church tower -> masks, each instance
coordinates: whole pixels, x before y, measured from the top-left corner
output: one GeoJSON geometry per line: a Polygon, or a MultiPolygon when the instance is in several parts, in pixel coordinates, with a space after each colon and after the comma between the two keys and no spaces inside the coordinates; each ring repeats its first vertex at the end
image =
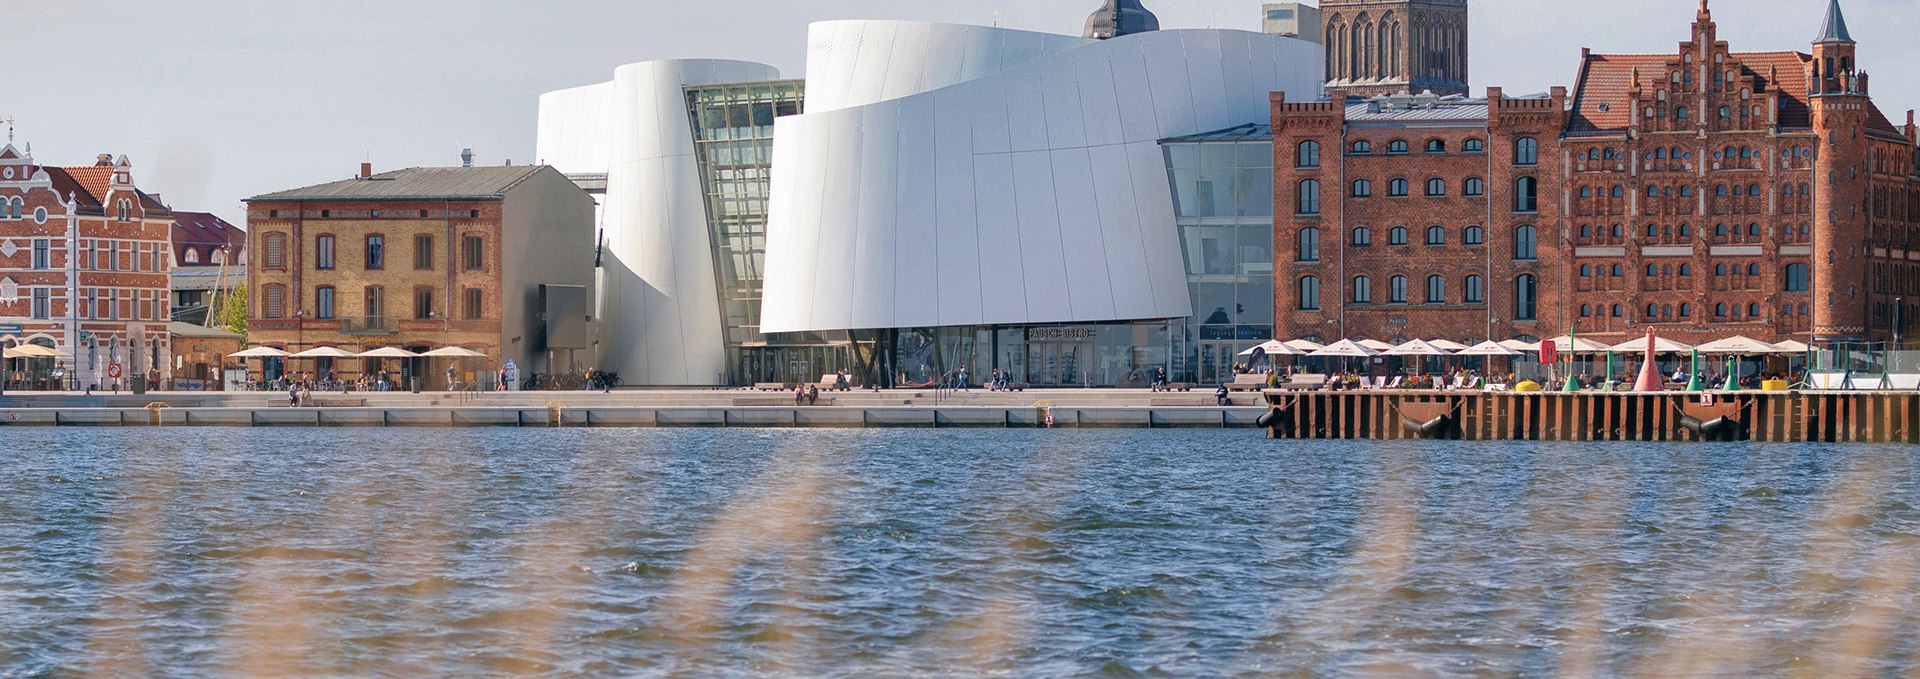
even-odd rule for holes
{"type": "Polygon", "coordinates": [[[1104,5],[1089,16],[1083,35],[1087,38],[1104,40],[1134,34],[1160,30],[1157,16],[1142,6],[1140,0],[1105,0],[1104,5]]]}
{"type": "Polygon", "coordinates": [[[1333,97],[1432,92],[1439,95],[1466,94],[1468,79],[1468,19],[1467,0],[1321,0],[1322,33],[1326,54],[1326,92],[1333,97]]]}
{"type": "Polygon", "coordinates": [[[1837,0],[1830,0],[1824,24],[1812,47],[1807,79],[1812,128],[1816,135],[1813,247],[1813,335],[1816,342],[1865,339],[1868,327],[1868,255],[1864,245],[1869,241],[1868,216],[1863,210],[1871,175],[1867,154],[1870,145],[1864,138],[1872,109],[1868,96],[1868,76],[1855,62],[1856,45],[1848,31],[1837,0]]]}

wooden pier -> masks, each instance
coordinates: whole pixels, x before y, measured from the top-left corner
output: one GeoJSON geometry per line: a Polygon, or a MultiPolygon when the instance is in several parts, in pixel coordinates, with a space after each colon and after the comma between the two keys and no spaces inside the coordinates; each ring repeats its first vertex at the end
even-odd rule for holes
{"type": "Polygon", "coordinates": [[[1258,423],[1271,438],[1400,440],[1429,439],[1561,441],[1747,441],[1855,443],[1920,443],[1920,392],[1854,392],[1576,393],[1513,393],[1382,391],[1270,392],[1264,394],[1270,410],[1258,423]]]}

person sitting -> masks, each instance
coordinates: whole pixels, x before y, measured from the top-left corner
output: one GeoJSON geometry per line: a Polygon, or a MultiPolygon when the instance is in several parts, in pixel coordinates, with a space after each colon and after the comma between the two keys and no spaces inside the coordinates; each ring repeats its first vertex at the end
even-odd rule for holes
{"type": "Polygon", "coordinates": [[[1217,406],[1223,407],[1232,405],[1229,388],[1224,383],[1219,385],[1215,392],[1216,402],[1217,406]]]}
{"type": "Polygon", "coordinates": [[[809,386],[806,391],[807,405],[816,405],[819,397],[819,392],[817,386],[809,386]]]}

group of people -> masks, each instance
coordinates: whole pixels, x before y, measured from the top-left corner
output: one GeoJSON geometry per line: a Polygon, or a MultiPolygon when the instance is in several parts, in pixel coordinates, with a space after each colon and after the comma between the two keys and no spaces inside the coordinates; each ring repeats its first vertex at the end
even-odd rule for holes
{"type": "Polygon", "coordinates": [[[990,391],[1001,392],[1014,391],[1014,379],[1013,375],[1010,371],[996,368],[992,372],[987,387],[990,391]]]}

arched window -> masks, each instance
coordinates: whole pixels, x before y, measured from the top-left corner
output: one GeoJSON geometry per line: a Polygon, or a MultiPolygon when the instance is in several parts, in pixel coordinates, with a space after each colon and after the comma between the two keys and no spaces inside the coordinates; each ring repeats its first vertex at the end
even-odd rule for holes
{"type": "Polygon", "coordinates": [[[1592,269],[1591,265],[1584,264],[1580,266],[1579,273],[1580,277],[1590,277],[1592,274],[1592,269]]]}
{"type": "Polygon", "coordinates": [[[1316,215],[1320,213],[1320,199],[1319,192],[1320,188],[1318,180],[1302,180],[1297,187],[1297,214],[1306,215],[1316,215]]]}
{"type": "Polygon", "coordinates": [[[1611,308],[1611,316],[1616,318],[1623,317],[1623,307],[1619,304],[1614,304],[1611,308]]]}
{"type": "Polygon", "coordinates": [[[1619,185],[1615,185],[1611,187],[1609,195],[1613,198],[1619,198],[1623,197],[1623,187],[1619,185]]]}
{"type": "Polygon", "coordinates": [[[1591,198],[1593,195],[1592,187],[1586,186],[1580,188],[1578,196],[1581,198],[1591,198]]]}
{"type": "Polygon", "coordinates": [[[284,269],[286,265],[286,234],[278,232],[270,232],[262,235],[262,252],[261,265],[268,269],[284,269]]]}
{"type": "Polygon", "coordinates": [[[1724,264],[1715,264],[1715,276],[1723,276],[1727,275],[1727,266],[1724,264]]]}
{"type": "Polygon", "coordinates": [[[1425,152],[1431,154],[1439,154],[1446,152],[1446,144],[1443,140],[1437,139],[1432,139],[1426,142],[1425,148],[1425,152]]]}
{"type": "Polygon", "coordinates": [[[1475,177],[1470,177],[1463,182],[1463,195],[1468,196],[1483,196],[1485,191],[1484,182],[1481,178],[1475,177]]]}
{"type": "Polygon", "coordinates": [[[1389,236],[1389,245],[1403,246],[1408,244],[1409,233],[1407,227],[1397,226],[1390,229],[1389,236]]]}
{"type": "Polygon", "coordinates": [[[1538,141],[1530,137],[1523,137],[1515,141],[1515,155],[1514,164],[1524,166],[1538,165],[1538,141]]]}
{"type": "Polygon", "coordinates": [[[1298,309],[1303,310],[1316,310],[1320,309],[1319,296],[1319,282],[1317,277],[1307,276],[1299,279],[1297,283],[1297,293],[1298,309]]]}
{"type": "Polygon", "coordinates": [[[1579,311],[1579,317],[1584,318],[1591,317],[1592,313],[1592,306],[1587,304],[1581,304],[1579,311]]]}
{"type": "Polygon", "coordinates": [[[192,248],[188,248],[184,250],[182,257],[185,264],[198,264],[200,260],[198,251],[192,248]]]}
{"type": "Polygon", "coordinates": [[[1408,143],[1403,140],[1394,140],[1389,143],[1388,152],[1389,155],[1403,155],[1408,153],[1409,147],[1408,143]]]}
{"type": "Polygon", "coordinates": [[[1404,197],[1408,195],[1409,189],[1409,183],[1404,178],[1395,178],[1389,181],[1389,197],[1404,197]]]}
{"type": "Polygon", "coordinates": [[[1678,275],[1684,277],[1691,277],[1691,265],[1683,263],[1679,266],[1678,275]]]}
{"type": "Polygon", "coordinates": [[[1523,321],[1537,320],[1537,278],[1530,274],[1524,274],[1514,279],[1514,320],[1523,321]]]}
{"type": "Polygon", "coordinates": [[[1320,144],[1316,141],[1301,141],[1296,147],[1296,168],[1316,168],[1320,166],[1320,144]]]}
{"type": "Polygon", "coordinates": [[[1514,211],[1519,212],[1537,212],[1537,183],[1534,177],[1522,177],[1516,180],[1514,203],[1514,211]]]}
{"type": "Polygon", "coordinates": [[[1471,154],[1484,153],[1484,141],[1477,139],[1467,139],[1463,145],[1463,152],[1471,154]]]}
{"type": "Polygon", "coordinates": [[[1624,274],[1624,269],[1622,264],[1614,264],[1611,268],[1611,277],[1622,277],[1624,274]]]}
{"type": "Polygon", "coordinates": [[[1619,238],[1623,236],[1622,225],[1618,224],[1610,226],[1610,235],[1615,238],[1619,238]]]}
{"type": "Polygon", "coordinates": [[[1579,228],[1579,236],[1583,239],[1592,237],[1592,226],[1583,223],[1579,228]]]}
{"type": "Polygon", "coordinates": [[[1426,196],[1444,196],[1446,192],[1444,180],[1439,178],[1428,179],[1426,186],[1426,196]]]}
{"type": "Polygon", "coordinates": [[[1655,160],[1665,160],[1667,157],[1667,152],[1665,148],[1656,148],[1653,155],[1655,160]]]}
{"type": "Polygon", "coordinates": [[[1757,304],[1748,304],[1747,315],[1750,317],[1756,317],[1760,316],[1759,305],[1757,304]]]}
{"type": "Polygon", "coordinates": [[[1756,183],[1748,186],[1747,194],[1751,196],[1759,196],[1761,191],[1760,186],[1756,183]]]}
{"type": "Polygon", "coordinates": [[[1647,277],[1659,277],[1659,272],[1658,265],[1652,264],[1647,265],[1646,274],[1647,277]]]}
{"type": "Polygon", "coordinates": [[[1649,186],[1647,189],[1647,197],[1652,198],[1660,196],[1660,188],[1656,186],[1649,186]]]}
{"type": "Polygon", "coordinates": [[[1320,260],[1320,232],[1318,228],[1308,227],[1300,230],[1297,235],[1297,261],[1304,262],[1314,262],[1320,260]]]}
{"type": "Polygon", "coordinates": [[[1728,195],[1728,187],[1725,185],[1715,185],[1715,197],[1724,197],[1728,195]]]}
{"type": "Polygon", "coordinates": [[[1350,146],[1350,153],[1353,155],[1367,155],[1371,153],[1371,143],[1364,141],[1356,141],[1350,146]]]}
{"type": "Polygon", "coordinates": [[[1352,196],[1356,198],[1366,198],[1371,196],[1371,185],[1370,181],[1363,179],[1353,181],[1352,188],[1352,196]]]}
{"type": "Polygon", "coordinates": [[[1654,224],[1648,224],[1646,231],[1646,237],[1653,238],[1660,236],[1660,231],[1658,225],[1654,224]]]}
{"type": "Polygon", "coordinates": [[[1395,275],[1390,278],[1389,303],[1394,304],[1405,304],[1407,301],[1407,277],[1403,275],[1395,275]]]}
{"type": "Polygon", "coordinates": [[[1809,288],[1809,277],[1808,264],[1788,264],[1785,268],[1785,292],[1807,292],[1809,288]]]}
{"type": "Polygon", "coordinates": [[[1715,224],[1714,235],[1717,237],[1725,237],[1727,234],[1727,229],[1725,224],[1715,224]]]}
{"type": "Polygon", "coordinates": [[[1483,245],[1485,240],[1484,231],[1483,227],[1477,226],[1468,226],[1463,233],[1463,243],[1466,245],[1483,245]]]}
{"type": "Polygon", "coordinates": [[[1371,245],[1371,230],[1367,227],[1357,227],[1352,231],[1351,238],[1351,244],[1356,247],[1366,247],[1371,245]]]}
{"type": "Polygon", "coordinates": [[[1691,305],[1688,303],[1681,303],[1678,308],[1678,314],[1680,318],[1691,318],[1691,305]]]}
{"type": "Polygon", "coordinates": [[[1683,238],[1687,238],[1691,237],[1691,228],[1689,224],[1682,223],[1679,228],[1678,235],[1683,238]]]}
{"type": "MultiPolygon", "coordinates": [[[[1675,118],[1680,121],[1684,121],[1688,119],[1688,110],[1686,106],[1676,107],[1675,114],[1675,118]]],[[[1691,81],[1691,73],[1686,73],[1686,80],[1691,81]]]]}
{"type": "Polygon", "coordinates": [[[1756,263],[1750,263],[1747,268],[1747,275],[1752,276],[1756,276],[1760,275],[1760,266],[1756,263]]]}
{"type": "Polygon", "coordinates": [[[1443,227],[1439,226],[1430,226],[1426,231],[1426,245],[1443,245],[1445,242],[1445,231],[1443,227]]]}
{"type": "Polygon", "coordinates": [[[1463,302],[1469,304],[1479,304],[1484,302],[1484,279],[1478,275],[1470,275],[1465,278],[1463,302]]]}
{"type": "Polygon", "coordinates": [[[1653,319],[1658,317],[1659,308],[1657,304],[1648,304],[1646,308],[1644,318],[1649,319],[1653,319]]]}
{"type": "Polygon", "coordinates": [[[1352,302],[1356,304],[1371,304],[1371,292],[1370,277],[1363,275],[1354,277],[1352,284],[1352,302]]]}
{"type": "Polygon", "coordinates": [[[8,205],[7,217],[11,219],[21,219],[22,213],[24,206],[24,198],[16,196],[12,198],[8,205]]]}
{"type": "Polygon", "coordinates": [[[1426,288],[1426,302],[1429,304],[1445,304],[1445,280],[1443,276],[1437,275],[1428,276],[1426,288]]]}
{"type": "Polygon", "coordinates": [[[1515,232],[1514,259],[1519,260],[1537,260],[1537,244],[1536,240],[1537,234],[1535,227],[1528,225],[1524,225],[1517,228],[1515,232]]]}
{"type": "Polygon", "coordinates": [[[1691,186],[1684,185],[1679,188],[1679,197],[1692,197],[1692,193],[1691,186]]]}

